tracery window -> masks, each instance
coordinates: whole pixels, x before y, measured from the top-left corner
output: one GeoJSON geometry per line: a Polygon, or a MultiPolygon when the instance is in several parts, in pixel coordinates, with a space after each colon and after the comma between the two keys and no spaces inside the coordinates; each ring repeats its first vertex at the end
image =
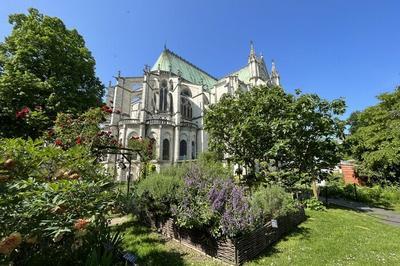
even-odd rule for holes
{"type": "Polygon", "coordinates": [[[185,97],[181,97],[181,114],[183,119],[190,120],[192,119],[192,109],[191,105],[190,100],[185,97]]]}
{"type": "Polygon", "coordinates": [[[195,143],[196,142],[192,141],[192,151],[191,149],[192,155],[192,159],[195,159],[196,156],[195,143]]]}
{"type": "Polygon", "coordinates": [[[167,81],[163,80],[161,83],[160,91],[160,95],[159,108],[160,112],[164,112],[167,111],[168,104],[167,101],[168,94],[167,81]]]}
{"type": "Polygon", "coordinates": [[[170,144],[168,139],[164,139],[163,141],[163,145],[162,158],[164,160],[169,160],[170,148],[169,149],[170,144]]]}
{"type": "Polygon", "coordinates": [[[181,140],[180,143],[179,155],[181,158],[182,159],[186,159],[187,153],[187,144],[186,140],[181,140]]]}
{"type": "Polygon", "coordinates": [[[169,109],[168,111],[172,114],[173,114],[173,100],[172,93],[169,93],[168,96],[168,108],[169,106],[168,110],[169,109]]]}

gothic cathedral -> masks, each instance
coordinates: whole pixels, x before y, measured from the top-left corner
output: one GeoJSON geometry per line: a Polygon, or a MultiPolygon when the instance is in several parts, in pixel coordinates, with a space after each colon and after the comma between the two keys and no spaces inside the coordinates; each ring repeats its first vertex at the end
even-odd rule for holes
{"type": "MultiPolygon", "coordinates": [[[[133,137],[149,137],[155,139],[155,158],[153,162],[158,170],[164,166],[196,159],[199,153],[206,151],[208,142],[207,133],[203,128],[204,113],[210,104],[217,103],[222,96],[227,93],[232,94],[237,90],[248,91],[252,86],[263,85],[280,85],[280,78],[273,61],[270,74],[268,71],[262,55],[257,57],[252,43],[247,63],[243,68],[221,78],[216,78],[168,49],[164,49],[152,67],[145,66],[143,76],[131,77],[123,77],[118,75],[116,85],[109,86],[106,102],[109,106],[113,106],[113,111],[107,125],[123,146],[127,146],[128,140],[133,137]]],[[[133,161],[132,166],[133,177],[137,176],[140,166],[138,161],[133,161]]],[[[127,169],[118,169],[119,180],[127,180],[127,169]]],[[[112,161],[116,159],[108,158],[112,161]]]]}

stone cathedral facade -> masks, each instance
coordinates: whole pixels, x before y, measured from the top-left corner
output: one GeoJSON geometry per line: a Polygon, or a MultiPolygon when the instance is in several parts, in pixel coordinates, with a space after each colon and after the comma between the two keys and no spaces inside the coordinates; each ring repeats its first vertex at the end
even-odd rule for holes
{"type": "MultiPolygon", "coordinates": [[[[108,105],[114,108],[107,126],[118,139],[122,145],[126,146],[129,139],[135,136],[155,138],[155,158],[152,163],[159,169],[166,165],[176,164],[188,160],[194,160],[202,152],[207,150],[208,142],[207,132],[203,129],[204,114],[210,104],[217,103],[224,93],[233,94],[236,90],[249,91],[253,86],[262,85],[280,85],[280,78],[273,61],[270,73],[268,71],[262,55],[256,55],[253,45],[251,45],[247,63],[244,67],[221,78],[216,78],[168,49],[164,49],[152,67],[145,66],[142,76],[131,77],[118,75],[116,84],[109,86],[106,100],[108,105]]],[[[118,169],[119,180],[126,180],[128,171],[124,169],[118,169]]],[[[133,161],[132,166],[133,177],[137,176],[139,165],[139,161],[133,161]]]]}

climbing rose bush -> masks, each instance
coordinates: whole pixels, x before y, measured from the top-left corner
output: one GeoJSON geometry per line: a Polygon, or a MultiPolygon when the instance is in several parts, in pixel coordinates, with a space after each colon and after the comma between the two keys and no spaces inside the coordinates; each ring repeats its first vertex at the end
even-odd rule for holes
{"type": "Polygon", "coordinates": [[[93,150],[98,147],[119,147],[120,145],[117,139],[112,133],[111,131],[104,130],[100,127],[101,123],[105,122],[108,112],[103,108],[93,108],[79,116],[75,116],[71,114],[59,113],[57,116],[54,127],[47,132],[46,137],[47,141],[56,145],[64,149],[67,149],[77,145],[84,145],[93,150]]]}

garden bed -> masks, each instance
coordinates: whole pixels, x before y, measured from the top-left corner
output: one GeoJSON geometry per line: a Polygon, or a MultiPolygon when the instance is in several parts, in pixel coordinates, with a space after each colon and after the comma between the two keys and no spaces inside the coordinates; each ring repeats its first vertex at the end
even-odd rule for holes
{"type": "Polygon", "coordinates": [[[278,218],[276,224],[269,222],[265,225],[256,229],[249,233],[233,239],[216,239],[206,232],[202,231],[183,229],[176,226],[171,218],[163,222],[152,222],[164,236],[170,237],[189,247],[230,264],[236,265],[240,265],[247,261],[253,259],[259,255],[269,246],[280,239],[281,237],[289,232],[306,219],[305,213],[303,208],[299,208],[297,212],[278,218]]]}

